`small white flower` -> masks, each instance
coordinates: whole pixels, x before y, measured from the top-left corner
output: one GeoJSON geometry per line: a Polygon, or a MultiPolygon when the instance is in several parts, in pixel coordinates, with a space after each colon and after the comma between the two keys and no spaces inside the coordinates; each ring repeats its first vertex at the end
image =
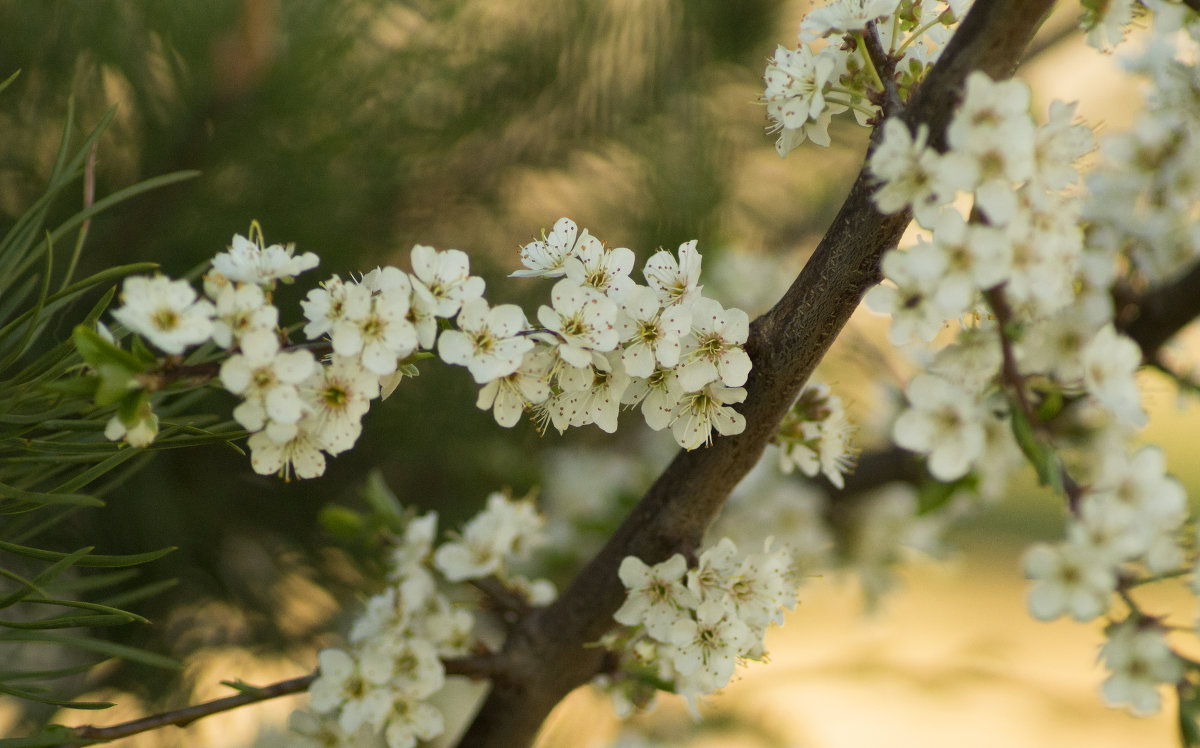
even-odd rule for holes
{"type": "Polygon", "coordinates": [[[240,337],[251,330],[274,329],[278,322],[278,309],[267,302],[264,291],[260,286],[251,284],[242,284],[237,286],[226,285],[221,288],[216,297],[215,319],[212,333],[213,341],[223,348],[229,349],[235,346],[240,337]]]}
{"type": "Polygon", "coordinates": [[[491,380],[481,389],[475,406],[482,410],[492,409],[494,418],[499,425],[509,428],[516,424],[525,410],[545,401],[551,394],[549,382],[550,373],[555,361],[552,349],[539,345],[524,356],[516,371],[508,375],[491,380]]]}
{"type": "Polygon", "coordinates": [[[1102,327],[1084,351],[1084,381],[1088,392],[1126,424],[1138,428],[1146,424],[1147,416],[1141,405],[1141,397],[1135,376],[1142,359],[1141,351],[1133,340],[1117,332],[1111,323],[1102,327]]]}
{"type": "Polygon", "coordinates": [[[304,334],[311,340],[330,332],[339,322],[360,320],[368,314],[371,306],[371,291],[363,285],[353,282],[345,283],[335,274],[319,288],[310,290],[301,304],[305,317],[310,321],[304,327],[304,334]]]}
{"type": "Polygon", "coordinates": [[[679,361],[681,349],[680,340],[690,329],[691,316],[687,308],[677,305],[662,309],[657,294],[650,288],[642,286],[632,286],[622,302],[617,328],[624,345],[621,358],[626,370],[633,377],[650,377],[657,363],[664,367],[674,367],[679,361]]]}
{"type": "Polygon", "coordinates": [[[626,600],[613,616],[617,622],[627,626],[644,625],[649,635],[662,642],[669,642],[674,624],[687,616],[686,611],[695,607],[698,602],[694,593],[682,581],[688,566],[682,554],[676,554],[667,560],[651,567],[636,557],[630,556],[623,559],[617,574],[628,591],[626,600]]]}
{"type": "Polygon", "coordinates": [[[235,235],[227,251],[216,255],[212,262],[213,269],[231,281],[251,284],[273,288],[277,280],[287,283],[302,272],[316,267],[319,263],[319,257],[311,251],[294,257],[294,244],[284,246],[277,244],[263,248],[260,244],[239,235],[235,235]]]}
{"type": "Polygon", "coordinates": [[[824,6],[813,10],[801,21],[801,38],[808,40],[829,36],[833,34],[844,34],[865,29],[868,22],[892,15],[900,4],[900,0],[834,0],[824,6]]]}
{"type": "Polygon", "coordinates": [[[632,379],[622,398],[622,404],[629,405],[641,404],[641,409],[646,422],[653,430],[660,431],[669,426],[675,411],[686,393],[678,381],[676,369],[659,366],[646,378],[636,377],[632,379]]]}
{"type": "Polygon", "coordinates": [[[233,355],[221,364],[220,381],[231,393],[242,396],[245,402],[234,409],[234,418],[251,432],[264,428],[266,418],[278,423],[295,424],[304,413],[304,405],[300,396],[299,385],[310,377],[316,362],[309,351],[280,352],[277,335],[270,329],[261,329],[244,334],[241,340],[242,353],[233,355]]]}
{"type": "Polygon", "coordinates": [[[580,368],[587,367],[595,361],[601,365],[607,365],[603,357],[594,355],[615,350],[620,340],[615,327],[618,308],[614,302],[594,289],[579,285],[569,279],[564,279],[556,283],[551,294],[553,308],[542,305],[538,311],[538,319],[545,328],[555,333],[553,342],[557,346],[558,354],[565,362],[580,368]]]}
{"type": "Polygon", "coordinates": [[[1182,662],[1171,650],[1161,629],[1152,625],[1144,626],[1135,621],[1128,620],[1117,627],[1101,650],[1101,657],[1111,672],[1101,689],[1106,701],[1112,706],[1127,704],[1130,711],[1136,715],[1143,716],[1157,713],[1161,707],[1160,685],[1173,685],[1183,677],[1184,670],[1182,662]]]}
{"type": "Polygon", "coordinates": [[[410,253],[415,279],[414,286],[422,286],[436,301],[436,316],[452,319],[466,299],[482,296],[485,286],[483,278],[469,275],[469,258],[464,252],[454,249],[439,252],[432,247],[417,244],[410,253]]]}
{"type": "MultiPolygon", "coordinates": [[[[565,216],[557,221],[549,235],[543,234],[543,239],[533,241],[521,248],[521,261],[529,269],[514,271],[509,277],[560,277],[565,275],[564,261],[575,248],[578,235],[577,225],[565,216]]],[[[587,237],[586,229],[582,234],[587,237]]]]}
{"type": "Polygon", "coordinates": [[[816,55],[805,45],[794,51],[779,46],[764,75],[766,86],[764,95],[768,115],[772,121],[771,131],[781,131],[775,147],[781,158],[808,138],[819,145],[830,145],[827,129],[831,114],[846,109],[844,105],[829,106],[824,97],[831,87],[837,63],[837,51],[829,46],[816,55]]]}
{"type": "Polygon", "coordinates": [[[737,308],[724,309],[718,301],[701,297],[691,307],[692,336],[685,339],[683,352],[687,362],[678,368],[679,382],[686,391],[696,391],[706,384],[718,380],[726,387],[739,387],[746,382],[752,365],[749,356],[742,347],[749,335],[749,318],[745,312],[737,308]]]}
{"type": "Polygon", "coordinates": [[[869,169],[881,183],[873,197],[881,213],[890,214],[911,206],[921,225],[929,225],[935,210],[953,194],[953,189],[941,181],[940,156],[935,150],[927,147],[928,126],[921,124],[914,139],[906,123],[894,117],[884,122],[882,140],[870,156],[869,169]]]}
{"type": "Polygon", "coordinates": [[[1134,0],[1084,0],[1083,5],[1085,12],[1081,20],[1081,27],[1087,31],[1087,44],[1103,52],[1109,52],[1124,39],[1127,27],[1132,23],[1135,4],[1134,0]]]}
{"type": "Polygon", "coordinates": [[[595,237],[587,236],[586,231],[571,254],[564,259],[563,266],[567,277],[579,285],[593,288],[616,300],[623,298],[628,289],[634,285],[630,275],[636,258],[631,249],[621,247],[609,249],[595,237]]]}
{"type": "Polygon", "coordinates": [[[312,425],[308,419],[302,419],[297,425],[290,439],[282,442],[275,439],[265,430],[251,435],[246,443],[251,451],[251,464],[256,473],[263,475],[279,474],[287,480],[293,475],[305,480],[323,475],[326,466],[325,458],[321,451],[321,446],[310,429],[312,425]]]}
{"type": "MultiPolygon", "coordinates": [[[[407,318],[412,294],[407,275],[396,270],[394,285],[384,290],[371,294],[368,309],[356,309],[356,316],[347,315],[332,326],[331,337],[334,352],[340,356],[360,357],[364,367],[378,376],[386,376],[396,372],[399,362],[411,355],[418,346],[418,331],[407,318]]],[[[369,289],[364,283],[360,288],[369,289]]]]}
{"type": "Polygon", "coordinates": [[[677,251],[678,259],[668,251],[661,249],[648,259],[643,268],[643,274],[650,288],[654,289],[662,306],[677,305],[689,305],[700,296],[703,287],[699,283],[703,256],[696,250],[697,240],[691,240],[680,245],[677,251]]]}
{"type": "Polygon", "coordinates": [[[677,647],[672,663],[677,671],[688,679],[691,685],[703,692],[716,691],[728,684],[734,673],[738,657],[751,642],[750,628],[737,617],[730,615],[720,601],[710,600],[700,604],[696,610],[696,618],[680,618],[672,627],[670,642],[677,647]]]}
{"type": "Polygon", "coordinates": [[[104,433],[109,442],[123,440],[132,447],[145,447],[152,443],[158,434],[159,420],[148,402],[143,402],[137,413],[135,420],[127,424],[121,418],[119,414],[115,414],[108,420],[104,433]]]}
{"type": "Polygon", "coordinates": [[[907,390],[910,406],[896,421],[893,428],[893,438],[898,446],[928,455],[928,467],[931,474],[940,481],[953,481],[965,475],[970,469],[971,463],[982,454],[986,439],[983,423],[986,415],[977,397],[960,389],[947,380],[933,374],[920,374],[911,381],[907,390]]]}
{"type": "Polygon", "coordinates": [[[388,748],[413,748],[418,740],[427,741],[441,735],[444,730],[444,720],[441,712],[431,705],[423,702],[397,699],[387,717],[387,722],[384,733],[388,748]]]}
{"type": "Polygon", "coordinates": [[[941,160],[940,166],[944,180],[957,188],[975,192],[975,203],[995,225],[1007,224],[1017,210],[1018,202],[1013,185],[1033,177],[1035,138],[1035,129],[1029,110],[1031,93],[1028,85],[1019,80],[993,81],[984,73],[977,71],[967,77],[964,100],[948,128],[946,137],[950,148],[941,160]]]}
{"type": "Polygon", "coordinates": [[[517,335],[528,327],[524,313],[517,305],[507,304],[489,309],[487,302],[482,297],[466,300],[457,318],[458,330],[445,330],[438,339],[438,353],[446,363],[467,367],[478,385],[513,374],[522,364],[525,354],[535,346],[531,337],[517,335]]]}
{"type": "Polygon", "coordinates": [[[883,257],[881,264],[884,276],[896,286],[881,285],[873,287],[863,298],[870,310],[893,316],[888,338],[895,345],[901,345],[916,337],[929,343],[945,325],[947,319],[935,299],[938,287],[946,266],[946,255],[930,244],[920,243],[910,249],[889,251],[883,257]]]}
{"type": "Polygon", "coordinates": [[[150,278],[138,276],[127,278],[124,282],[120,296],[123,305],[113,311],[113,317],[131,331],[141,335],[167,354],[180,354],[188,347],[202,343],[212,335],[214,307],[209,301],[197,298],[197,294],[185,280],[175,281],[160,275],[150,278]]]}
{"type": "Polygon", "coordinates": [[[487,507],[467,523],[462,530],[460,541],[443,543],[434,554],[434,564],[451,582],[502,574],[509,559],[523,557],[534,547],[542,542],[543,518],[528,500],[513,500],[500,493],[489,494],[487,507]]]}
{"type": "Polygon", "coordinates": [[[313,437],[323,450],[333,456],[351,448],[361,433],[361,418],[370,408],[370,400],[378,397],[378,378],[363,367],[359,360],[335,355],[331,363],[318,367],[318,371],[301,385],[301,391],[310,414],[306,419],[313,437]]]}
{"type": "Polygon", "coordinates": [[[1078,622],[1093,620],[1108,610],[1117,580],[1114,571],[1105,558],[1096,553],[1092,548],[1071,543],[1060,544],[1056,547],[1041,543],[1031,547],[1025,554],[1023,563],[1027,576],[1036,581],[1029,593],[1028,603],[1031,614],[1039,620],[1050,621],[1068,612],[1078,622]]]}
{"type": "Polygon", "coordinates": [[[743,387],[731,388],[714,382],[705,385],[697,391],[684,394],[672,414],[671,429],[676,442],[685,449],[689,450],[711,443],[713,428],[721,435],[731,436],[742,433],[746,425],[745,417],[727,404],[744,402],[747,393],[743,387]]]}

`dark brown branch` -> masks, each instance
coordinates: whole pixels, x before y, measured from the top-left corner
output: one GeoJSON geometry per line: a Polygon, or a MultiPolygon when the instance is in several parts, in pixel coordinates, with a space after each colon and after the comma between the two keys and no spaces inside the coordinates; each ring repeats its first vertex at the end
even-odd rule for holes
{"type": "MultiPolygon", "coordinates": [[[[829,231],[798,278],[776,306],[753,323],[746,349],[754,362],[742,411],[748,424],[741,436],[718,438],[710,448],[679,453],[607,543],[553,605],[534,611],[510,633],[502,653],[508,664],[459,745],[483,748],[530,745],[549,711],[572,689],[587,682],[603,666],[604,650],[589,646],[613,625],[611,617],[625,594],[616,572],[623,558],[632,555],[654,564],[676,553],[692,554],[731,490],[757,461],[785,413],[866,292],[880,280],[879,260],[884,252],[896,245],[911,217],[907,214],[880,216],[870,198],[872,187],[868,175],[861,173],[829,231]]],[[[980,69],[994,78],[1010,77],[1023,51],[1052,6],[1053,0],[995,0],[975,5],[902,116],[911,127],[927,124],[933,145],[942,147],[946,126],[960,97],[967,74],[980,69]]]]}
{"type": "Polygon", "coordinates": [[[1117,309],[1118,320],[1128,310],[1132,310],[1134,317],[1123,326],[1123,332],[1133,338],[1141,349],[1145,360],[1152,361],[1157,357],[1158,350],[1181,329],[1200,315],[1200,262],[1182,276],[1141,295],[1124,309],[1117,309]]]}
{"type": "MultiPolygon", "coordinates": [[[[232,696],[107,727],[84,725],[73,728],[72,737],[98,741],[109,741],[168,726],[184,727],[201,718],[251,704],[306,691],[316,678],[317,672],[308,675],[245,691],[232,696]]],[[[64,745],[58,748],[68,748],[64,745]]]]}

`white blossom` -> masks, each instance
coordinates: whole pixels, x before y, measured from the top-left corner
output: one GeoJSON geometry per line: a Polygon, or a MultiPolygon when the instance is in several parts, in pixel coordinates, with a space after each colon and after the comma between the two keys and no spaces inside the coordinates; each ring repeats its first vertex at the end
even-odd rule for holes
{"type": "Polygon", "coordinates": [[[195,290],[184,280],[173,280],[161,275],[149,278],[140,276],[129,277],[124,281],[120,295],[122,305],[112,312],[114,318],[131,331],[141,335],[164,352],[170,354],[181,354],[186,348],[202,343],[212,335],[214,307],[208,300],[198,299],[195,290]]]}
{"type": "Polygon", "coordinates": [[[506,304],[489,309],[487,302],[480,297],[466,300],[457,318],[458,330],[445,330],[438,339],[438,353],[446,363],[466,366],[478,385],[513,374],[522,364],[524,355],[534,347],[532,338],[517,335],[528,327],[524,312],[516,305],[506,304]]]}
{"type": "Polygon", "coordinates": [[[483,278],[469,275],[469,257],[463,252],[454,248],[440,252],[429,246],[415,245],[411,252],[414,281],[413,285],[423,287],[436,301],[436,316],[452,319],[466,299],[479,297],[484,293],[485,284],[483,278]]]}
{"type": "Polygon", "coordinates": [[[276,281],[291,282],[295,276],[318,265],[320,260],[316,254],[309,252],[294,257],[294,245],[273,244],[264,248],[261,244],[236,234],[227,251],[216,255],[212,261],[213,269],[231,281],[273,288],[276,281]]]}
{"type": "Polygon", "coordinates": [[[1163,631],[1158,626],[1140,624],[1132,619],[1116,627],[1101,650],[1101,657],[1111,673],[1102,686],[1102,692],[1109,705],[1127,704],[1130,711],[1140,716],[1157,713],[1161,707],[1160,685],[1173,685],[1183,677],[1184,670],[1182,662],[1171,650],[1165,639],[1163,631]]]}

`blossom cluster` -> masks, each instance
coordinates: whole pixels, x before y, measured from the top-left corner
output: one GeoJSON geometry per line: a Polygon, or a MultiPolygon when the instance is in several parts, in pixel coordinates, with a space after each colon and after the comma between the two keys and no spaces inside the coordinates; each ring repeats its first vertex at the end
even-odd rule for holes
{"type": "Polygon", "coordinates": [[[779,468],[786,474],[798,468],[804,475],[812,477],[822,473],[837,489],[844,486],[844,474],[852,468],[857,451],[849,442],[856,429],[848,418],[841,400],[824,384],[811,384],[803,390],[792,408],[782,421],[773,441],[781,446],[779,468]]]}
{"type": "Polygon", "coordinates": [[[465,606],[452,601],[433,574],[435,568],[448,583],[490,578],[498,580],[508,592],[536,605],[548,603],[556,595],[548,580],[531,581],[511,573],[511,566],[541,542],[542,519],[527,500],[515,500],[498,493],[490,495],[485,509],[468,522],[460,535],[434,548],[438,517],[434,511],[409,520],[390,557],[387,588],[366,600],[365,609],[350,629],[348,648],[328,648],[319,653],[320,674],[309,689],[311,711],[293,715],[292,728],[313,745],[360,746],[382,734],[389,748],[407,748],[440,735],[445,728],[442,713],[427,700],[443,688],[446,676],[445,660],[470,654],[482,646],[474,633],[475,619],[465,606]]]}
{"type": "Polygon", "coordinates": [[[702,259],[694,240],[681,244],[676,255],[661,249],[644,264],[642,273],[648,285],[639,285],[631,278],[635,257],[630,249],[609,247],[567,218],[560,219],[549,234],[522,247],[521,257],[526,269],[512,273],[518,277],[559,278],[551,292],[552,304],[537,309],[541,328],[527,338],[528,347],[522,362],[514,371],[488,384],[479,395],[480,408],[492,407],[497,422],[506,426],[515,422],[522,408],[534,408],[542,424],[550,423],[558,430],[591,423],[610,433],[616,429],[619,405],[639,406],[648,425],[655,430],[670,428],[677,444],[689,450],[711,442],[713,429],[725,436],[743,432],[745,418],[729,405],[743,401],[751,362],[743,347],[750,330],[746,313],[703,296],[699,281],[702,259]]]}
{"type": "Polygon", "coordinates": [[[769,625],[781,623],[784,609],[793,609],[798,578],[794,571],[790,553],[784,547],[773,547],[769,538],[761,553],[740,557],[734,543],[726,537],[700,554],[696,567],[690,569],[680,553],[652,566],[633,556],[624,559],[618,572],[628,596],[613,618],[628,628],[606,635],[604,644],[626,657],[621,678],[609,676],[600,684],[612,693],[620,714],[645,701],[646,679],[638,677],[639,671],[652,670],[651,681],[671,683],[674,691],[692,698],[717,691],[729,683],[739,661],[764,659],[763,638],[769,625]]]}
{"type": "Polygon", "coordinates": [[[1151,100],[1151,109],[1131,134],[1112,136],[1101,147],[1109,161],[1079,189],[1075,162],[1093,148],[1091,129],[1074,122],[1074,105],[1053,102],[1046,122],[1038,127],[1029,115],[1029,89],[1019,81],[994,82],[978,71],[969,75],[963,100],[947,130],[944,154],[929,147],[924,126],[914,132],[897,118],[884,122],[882,140],[868,161],[879,185],[874,199],[882,213],[910,209],[924,234],[912,248],[887,252],[881,265],[888,282],[866,295],[870,308],[892,315],[891,342],[900,345],[916,339],[929,343],[947,327],[958,327],[957,339],[941,348],[907,386],[908,407],[894,423],[893,437],[898,445],[925,455],[931,476],[946,483],[977,478],[994,491],[1025,454],[1045,482],[1064,488],[1072,510],[1063,542],[1036,544],[1025,556],[1031,614],[1046,621],[1066,614],[1085,622],[1109,613],[1119,593],[1129,609],[1123,621],[1109,627],[1103,658],[1113,672],[1101,691],[1112,704],[1125,703],[1136,713],[1154,712],[1160,704],[1157,686],[1179,680],[1182,668],[1153,619],[1142,613],[1127,591],[1140,584],[1190,569],[1191,538],[1182,537],[1188,511],[1184,489],[1166,470],[1166,459],[1157,447],[1133,447],[1134,435],[1147,421],[1136,377],[1143,351],[1116,327],[1113,298],[1119,267],[1131,267],[1145,286],[1169,279],[1197,259],[1195,148],[1185,123],[1200,117],[1194,96],[1196,36],[1200,26],[1178,6],[1157,2],[1156,35],[1140,65],[1168,94],[1151,100]]]}
{"type": "MultiPolygon", "coordinates": [[[[218,381],[241,400],[232,415],[250,434],[251,461],[256,472],[309,478],[324,474],[326,458],[353,447],[372,400],[387,396],[420,356],[436,353],[446,363],[466,368],[481,388],[476,404],[504,427],[514,426],[523,412],[532,411],[541,428],[595,425],[614,432],[620,405],[639,406],[647,422],[656,430],[670,428],[678,444],[690,450],[711,442],[714,432],[729,436],[743,431],[745,419],[730,406],[743,401],[751,362],[743,347],[749,332],[748,315],[703,296],[699,280],[702,259],[693,240],[682,245],[676,255],[660,250],[643,266],[644,287],[630,277],[635,255],[628,248],[610,248],[565,217],[544,237],[521,248],[526,269],[513,275],[560,278],[551,290],[551,304],[538,308],[536,328],[516,304],[488,305],[483,278],[471,275],[466,253],[417,245],[411,252],[412,273],[381,266],[357,278],[330,277],[301,301],[307,345],[291,343],[271,298],[274,286],[318,265],[316,254],[295,255],[292,246],[263,245],[260,229],[254,240],[235,235],[231,248],[215,257],[201,298],[184,279],[132,277],[126,280],[113,318],[167,354],[178,356],[205,343],[225,350],[218,381]]],[[[145,447],[157,434],[158,420],[145,397],[112,418],[107,437],[145,447]]],[[[119,386],[136,389],[142,386],[132,373],[119,386]]]]}
{"type": "Polygon", "coordinates": [[[920,81],[936,61],[953,28],[969,6],[970,0],[942,2],[931,0],[835,0],[810,12],[802,21],[796,50],[780,46],[766,68],[764,99],[771,124],[769,131],[779,133],[775,148],[782,157],[807,140],[823,146],[831,144],[828,128],[833,115],[851,110],[860,125],[872,124],[882,113],[878,102],[892,91],[903,98],[920,81]],[[894,66],[894,71],[879,70],[868,51],[863,35],[872,35],[894,66]]]}
{"type": "Polygon", "coordinates": [[[948,151],[941,155],[927,145],[924,126],[914,135],[902,121],[890,119],[868,165],[880,183],[875,200],[884,213],[911,207],[918,224],[931,234],[911,248],[887,252],[881,265],[888,283],[872,289],[864,299],[871,309],[891,315],[890,339],[899,345],[915,338],[929,342],[950,323],[959,321],[970,332],[938,353],[927,372],[914,377],[908,388],[910,408],[897,420],[892,434],[898,445],[927,455],[929,471],[938,480],[953,481],[991,460],[1012,438],[993,422],[1009,418],[1007,399],[997,385],[1003,356],[1002,339],[987,294],[1002,290],[1006,313],[1028,324],[1013,352],[1025,373],[1039,372],[1115,408],[1133,426],[1144,420],[1133,375],[1140,359],[1127,356],[1131,341],[1113,331],[1106,287],[1093,279],[1079,224],[1081,198],[1066,191],[1077,179],[1072,163],[1093,147],[1090,129],[1073,122],[1073,106],[1054,103],[1047,123],[1036,128],[1029,112],[1030,90],[1021,80],[995,82],[979,71],[968,76],[964,101],[947,129],[948,151]],[[973,198],[967,218],[953,201],[961,193],[973,198]]]}

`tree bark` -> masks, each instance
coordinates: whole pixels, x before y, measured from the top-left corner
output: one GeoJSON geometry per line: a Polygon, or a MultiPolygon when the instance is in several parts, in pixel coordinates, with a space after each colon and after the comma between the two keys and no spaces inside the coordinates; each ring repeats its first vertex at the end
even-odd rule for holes
{"type": "MultiPolygon", "coordinates": [[[[780,421],[869,288],[880,282],[879,258],[896,244],[910,221],[910,214],[880,215],[871,201],[872,181],[863,170],[829,230],[795,282],[776,306],[753,323],[746,349],[754,363],[742,409],[748,426],[740,436],[719,438],[708,448],[679,453],[611,538],[552,605],[532,612],[511,630],[502,653],[503,663],[489,694],[459,745],[475,748],[530,746],[550,710],[566,695],[601,671],[605,651],[589,646],[614,625],[612,615],[623,601],[625,592],[616,572],[623,558],[633,555],[653,565],[677,553],[693,556],[705,532],[733,488],[756,463],[780,421]]],[[[976,3],[901,117],[911,126],[928,125],[931,144],[939,148],[968,73],[980,69],[996,79],[1009,77],[1053,4],[1053,0],[981,0],[976,3]]]]}

